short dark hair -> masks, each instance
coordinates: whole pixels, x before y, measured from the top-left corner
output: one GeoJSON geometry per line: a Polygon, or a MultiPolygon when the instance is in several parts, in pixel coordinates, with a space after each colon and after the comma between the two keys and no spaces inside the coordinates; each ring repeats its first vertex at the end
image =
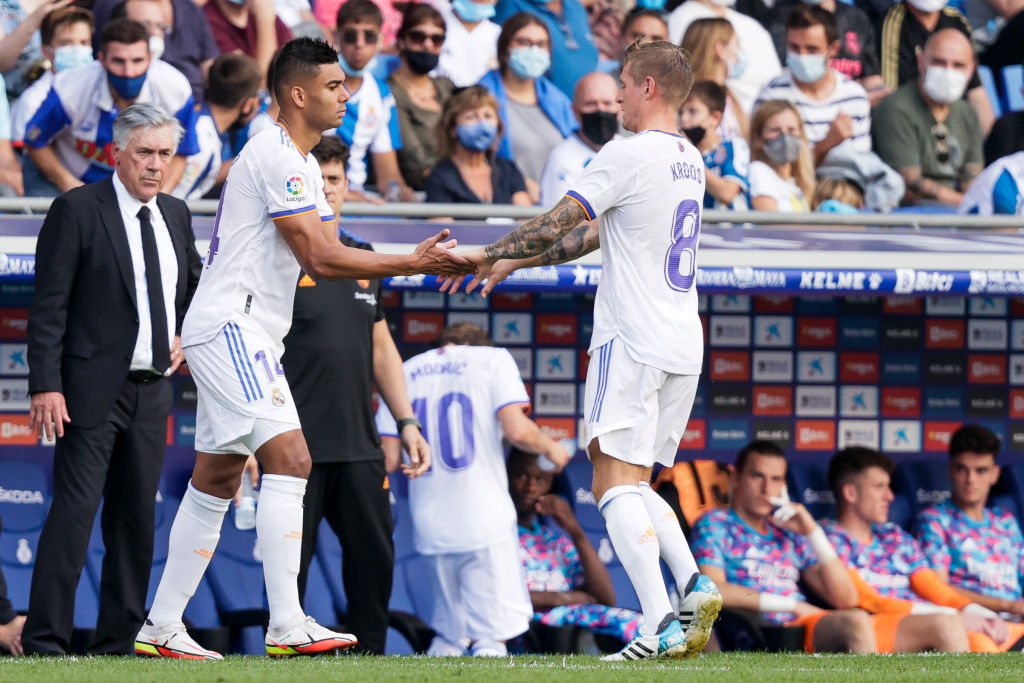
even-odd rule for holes
{"type": "Polygon", "coordinates": [[[93,13],[86,9],[75,6],[69,6],[49,13],[44,18],[40,26],[40,37],[43,45],[50,45],[55,37],[56,30],[63,26],[78,23],[87,23],[91,35],[95,29],[95,22],[93,13]]]}
{"type": "Polygon", "coordinates": [[[717,112],[724,112],[727,97],[725,89],[721,85],[709,80],[701,80],[695,82],[691,88],[690,93],[687,99],[696,98],[702,102],[712,113],[717,112]]]}
{"type": "Polygon", "coordinates": [[[828,46],[838,40],[838,29],[836,19],[832,13],[818,6],[804,3],[797,3],[787,16],[786,25],[787,30],[796,28],[801,29],[821,25],[824,29],[828,46]]]}
{"type": "Polygon", "coordinates": [[[349,0],[340,6],[337,12],[336,17],[335,27],[339,28],[345,24],[352,22],[367,21],[381,27],[383,23],[383,17],[380,8],[374,3],[369,0],[349,0]]]}
{"type": "Polygon", "coordinates": [[[660,10],[649,9],[636,6],[633,10],[629,11],[625,16],[621,26],[621,32],[623,36],[627,36],[627,31],[630,25],[635,21],[641,18],[649,17],[658,20],[668,28],[667,17],[666,13],[660,10]]]}
{"type": "Polygon", "coordinates": [[[1000,438],[993,432],[987,428],[976,424],[968,424],[960,427],[951,437],[948,448],[951,459],[963,453],[970,452],[981,454],[990,454],[995,460],[1002,446],[1000,438]]]}
{"type": "Polygon", "coordinates": [[[287,93],[286,88],[295,84],[297,79],[316,77],[321,66],[337,62],[338,54],[332,46],[321,38],[300,37],[287,42],[278,52],[272,61],[268,75],[268,87],[272,86],[280,107],[285,98],[281,95],[287,93]]]}
{"type": "Polygon", "coordinates": [[[828,470],[828,478],[829,486],[838,504],[842,502],[841,489],[855,477],[871,467],[877,467],[882,469],[891,476],[894,471],[895,465],[892,459],[877,450],[861,446],[850,446],[839,451],[830,459],[828,470]]]}
{"type": "Polygon", "coordinates": [[[484,330],[475,324],[468,322],[461,322],[446,326],[442,331],[436,342],[437,347],[444,346],[448,344],[479,346],[494,346],[493,342],[484,330]]]}
{"type": "Polygon", "coordinates": [[[103,27],[101,34],[101,49],[105,49],[108,44],[114,42],[129,44],[144,42],[148,45],[149,35],[147,29],[141,23],[124,18],[112,20],[103,27]]]}
{"type": "Polygon", "coordinates": [[[499,66],[499,70],[503,75],[508,68],[511,39],[522,29],[531,25],[538,25],[547,33],[550,43],[550,32],[544,22],[539,17],[529,12],[523,11],[512,15],[503,22],[497,43],[497,55],[499,66]]]}
{"type": "Polygon", "coordinates": [[[641,83],[648,77],[653,78],[661,90],[664,103],[676,111],[681,106],[689,94],[694,78],[686,51],[676,44],[666,41],[638,41],[633,42],[627,49],[622,64],[622,72],[628,72],[634,83],[641,83]]]}
{"type": "Polygon", "coordinates": [[[786,458],[784,451],[777,443],[765,440],[755,440],[745,445],[738,453],[734,465],[736,474],[742,473],[747,463],[752,455],[760,455],[783,458],[786,458]]]}
{"type": "Polygon", "coordinates": [[[402,12],[402,21],[397,33],[397,38],[405,38],[408,32],[417,26],[426,23],[430,23],[443,30],[446,30],[446,23],[443,15],[430,5],[423,2],[414,2],[406,4],[402,12]]]}
{"type": "Polygon", "coordinates": [[[350,152],[349,147],[336,135],[324,135],[318,144],[312,148],[311,153],[320,165],[327,163],[339,162],[343,168],[347,168],[350,152]]]}
{"type": "Polygon", "coordinates": [[[206,89],[206,98],[208,103],[222,107],[231,108],[238,105],[244,100],[257,94],[260,86],[261,76],[258,64],[253,58],[241,53],[229,53],[218,56],[211,64],[208,75],[208,85],[206,89]]]}

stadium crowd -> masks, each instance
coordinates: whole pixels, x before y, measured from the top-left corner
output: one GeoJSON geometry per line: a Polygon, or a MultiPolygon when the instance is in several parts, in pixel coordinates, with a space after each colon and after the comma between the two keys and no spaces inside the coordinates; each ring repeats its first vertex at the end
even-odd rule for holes
{"type": "Polygon", "coordinates": [[[707,208],[789,212],[922,210],[985,214],[1021,214],[1024,183],[1022,3],[1018,0],[820,0],[813,2],[742,0],[600,0],[428,0],[410,3],[364,0],[207,0],[4,0],[0,26],[0,68],[8,97],[0,103],[0,193],[51,197],[112,174],[111,123],[118,111],[135,102],[154,102],[176,116],[186,131],[163,190],[183,199],[216,198],[232,161],[248,138],[273,123],[277,111],[266,83],[274,51],[293,36],[320,36],[336,44],[352,96],[343,125],[332,131],[349,147],[348,200],[552,205],[607,140],[628,135],[619,120],[615,83],[626,46],[637,38],[677,42],[688,50],[697,81],[679,116],[679,127],[703,152],[708,180],[707,208]]]}

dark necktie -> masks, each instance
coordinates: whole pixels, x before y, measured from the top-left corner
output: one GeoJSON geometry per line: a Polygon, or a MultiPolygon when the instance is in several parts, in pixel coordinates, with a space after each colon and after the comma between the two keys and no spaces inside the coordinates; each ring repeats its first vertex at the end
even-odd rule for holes
{"type": "Polygon", "coordinates": [[[142,244],[150,312],[152,339],[153,366],[160,372],[164,372],[170,365],[167,319],[164,299],[159,257],[153,228],[150,217],[152,211],[144,205],[137,214],[140,222],[142,244]]]}

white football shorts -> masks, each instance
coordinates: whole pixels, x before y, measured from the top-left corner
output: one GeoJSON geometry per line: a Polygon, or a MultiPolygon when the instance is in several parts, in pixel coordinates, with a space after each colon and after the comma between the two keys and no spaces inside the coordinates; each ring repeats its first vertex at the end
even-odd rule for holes
{"type": "Polygon", "coordinates": [[[506,641],[519,635],[528,629],[533,612],[526,586],[520,557],[518,535],[513,535],[505,540],[475,551],[424,556],[424,563],[432,569],[434,588],[434,601],[431,627],[450,642],[455,642],[464,637],[474,640],[487,639],[506,641]]]}
{"type": "Polygon", "coordinates": [[[621,339],[615,338],[592,352],[586,380],[584,398],[584,416],[587,443],[598,437],[601,452],[624,462],[649,467],[656,462],[669,467],[673,464],[690,415],[700,375],[681,375],[669,373],[637,362],[630,356],[621,339]]]}
{"type": "Polygon", "coordinates": [[[273,355],[271,342],[260,328],[244,320],[228,322],[213,340],[184,348],[186,361],[197,387],[198,402],[196,424],[195,449],[200,452],[250,455],[270,439],[282,433],[301,428],[295,404],[278,358],[273,355]]]}

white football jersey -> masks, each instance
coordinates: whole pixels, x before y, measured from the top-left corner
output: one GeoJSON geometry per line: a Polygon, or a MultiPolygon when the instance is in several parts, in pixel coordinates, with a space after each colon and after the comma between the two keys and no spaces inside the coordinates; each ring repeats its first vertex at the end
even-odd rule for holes
{"type": "Polygon", "coordinates": [[[591,352],[618,336],[634,361],[674,374],[700,375],[703,355],[703,334],[697,308],[696,276],[698,244],[705,188],[704,163],[699,151],[682,135],[657,131],[646,131],[632,137],[608,142],[587,166],[583,174],[566,196],[580,203],[590,219],[598,219],[603,269],[596,297],[591,352]]]}
{"type": "Polygon", "coordinates": [[[324,195],[321,171],[315,158],[301,153],[281,126],[274,125],[250,139],[232,165],[222,191],[209,251],[198,287],[184,320],[182,338],[183,346],[199,344],[214,338],[229,320],[248,320],[259,326],[270,339],[275,357],[283,355],[283,339],[291,325],[295,286],[300,270],[297,260],[274,224],[274,220],[316,212],[322,222],[335,220],[324,195]]]}
{"type": "MultiPolygon", "coordinates": [[[[516,513],[509,494],[501,427],[497,412],[510,405],[529,405],[529,399],[514,360],[508,350],[492,347],[450,345],[418,355],[403,363],[407,391],[417,418],[423,423],[423,433],[431,448],[432,464],[431,471],[409,482],[409,494],[416,550],[423,554],[433,554],[474,551],[494,544],[516,533],[516,513]]],[[[397,437],[396,422],[382,401],[377,416],[378,431],[382,437],[397,437]]]]}

